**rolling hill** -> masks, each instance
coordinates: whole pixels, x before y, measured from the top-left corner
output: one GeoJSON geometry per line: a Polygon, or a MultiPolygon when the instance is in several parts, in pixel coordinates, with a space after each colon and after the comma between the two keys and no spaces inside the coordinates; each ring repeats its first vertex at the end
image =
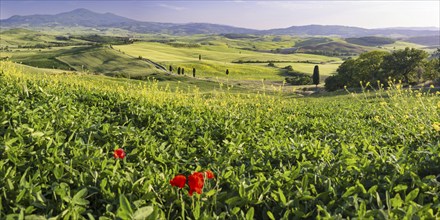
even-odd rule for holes
{"type": "Polygon", "coordinates": [[[98,13],[85,9],[77,9],[73,11],[50,15],[13,16],[7,19],[0,20],[0,24],[1,28],[10,28],[25,27],[29,28],[44,27],[68,27],[117,28],[139,33],[158,33],[178,35],[209,34],[232,34],[230,33],[243,34],[274,35],[296,35],[319,36],[327,36],[331,35],[343,37],[381,36],[394,37],[437,36],[440,31],[429,28],[428,30],[411,28],[407,29],[400,28],[382,29],[370,29],[333,25],[317,25],[295,26],[284,28],[265,30],[255,30],[224,25],[201,23],[177,24],[169,23],[149,22],[139,21],[123,17],[110,13],[98,13]]]}

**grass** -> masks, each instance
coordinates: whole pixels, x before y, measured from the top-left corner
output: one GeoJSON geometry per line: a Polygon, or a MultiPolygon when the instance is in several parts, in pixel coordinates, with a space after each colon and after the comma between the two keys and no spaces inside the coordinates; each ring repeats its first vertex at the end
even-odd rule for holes
{"type": "MultiPolygon", "coordinates": [[[[59,47],[53,47],[49,49],[30,49],[18,48],[18,45],[30,45],[47,42],[61,42],[56,40],[56,36],[66,34],[61,30],[54,30],[46,32],[21,29],[14,29],[2,31],[1,45],[9,45],[9,50],[1,53],[1,59],[7,57],[13,61],[40,68],[84,71],[112,76],[145,79],[149,77],[155,77],[161,83],[166,80],[173,84],[179,81],[184,84],[195,85],[205,88],[215,87],[220,83],[249,91],[249,89],[260,91],[263,80],[267,86],[280,86],[288,74],[282,68],[289,65],[293,66],[294,70],[311,75],[314,65],[318,64],[320,68],[321,80],[334,73],[342,61],[340,58],[334,57],[298,53],[294,54],[282,54],[270,53],[270,51],[283,48],[290,48],[294,46],[313,47],[329,46],[331,50],[338,50],[337,45],[351,46],[341,39],[335,38],[300,38],[289,36],[250,36],[250,38],[242,38],[232,39],[225,36],[200,35],[190,36],[179,36],[138,34],[134,37],[143,41],[153,41],[158,40],[184,46],[179,47],[164,43],[148,42],[138,42],[133,44],[114,46],[115,50],[82,45],[59,47]],[[174,67],[174,74],[168,75],[154,68],[152,64],[136,59],[140,56],[165,66],[168,70],[170,65],[174,67]],[[179,77],[175,74],[178,67],[185,68],[185,77],[179,77]],[[271,61],[275,61],[277,69],[266,65],[271,61]],[[192,77],[192,69],[196,68],[196,77],[192,77]],[[184,45],[197,45],[197,47],[188,48],[184,45]],[[230,74],[226,76],[225,71],[229,70],[230,74]],[[203,60],[198,60],[200,54],[203,60]]],[[[408,43],[397,42],[392,45],[386,45],[387,49],[397,47],[409,46],[408,43]]],[[[121,33],[116,30],[106,30],[100,34],[119,34],[126,37],[128,33],[121,33]]],[[[77,44],[92,43],[71,38],[68,43],[77,44]]],[[[87,34],[87,30],[78,30],[80,34],[87,34]]],[[[371,47],[362,47],[366,50],[375,49],[371,47]]],[[[69,32],[76,28],[63,30],[69,32]]],[[[100,33],[99,29],[92,33],[100,33]]]]}
{"type": "Polygon", "coordinates": [[[426,93],[420,90],[402,90],[399,85],[374,93],[350,94],[335,97],[287,98],[278,95],[230,93],[226,90],[204,93],[198,91],[159,86],[155,81],[146,82],[92,75],[34,73],[33,69],[22,69],[13,63],[1,61],[0,66],[0,187],[0,219],[18,218],[43,219],[53,218],[76,219],[132,219],[281,219],[318,218],[369,219],[440,219],[440,181],[438,174],[440,159],[440,94],[426,93]],[[203,192],[189,197],[187,185],[181,189],[171,186],[169,181],[177,174],[189,175],[196,171],[202,172],[212,170],[216,178],[204,181],[203,192]],[[112,152],[121,147],[127,154],[124,159],[115,159],[112,152]]]}
{"type": "MultiPolygon", "coordinates": [[[[181,48],[159,43],[144,42],[128,45],[115,46],[115,48],[133,56],[142,56],[167,66],[172,65],[175,70],[179,67],[185,68],[186,74],[192,74],[192,68],[196,68],[196,76],[204,78],[216,78],[240,81],[259,81],[264,80],[283,81],[285,77],[282,70],[262,65],[236,64],[231,62],[245,61],[259,61],[266,62],[273,61],[296,62],[330,62],[339,61],[341,59],[322,56],[306,54],[295,54],[287,55],[257,52],[232,48],[225,46],[207,46],[203,45],[196,48],[181,48]],[[225,74],[227,68],[230,72],[229,76],[225,74]],[[198,60],[200,54],[203,60],[198,60]]],[[[297,64],[302,67],[299,71],[303,70],[308,73],[307,64],[297,64]]],[[[323,68],[323,74],[330,74],[333,68],[323,68]]],[[[334,69],[335,64],[331,64],[334,69]]]]}
{"type": "Polygon", "coordinates": [[[45,68],[59,69],[68,70],[72,70],[72,68],[67,64],[57,59],[57,57],[62,56],[69,54],[77,54],[90,49],[90,47],[78,46],[69,46],[67,47],[62,47],[47,49],[17,49],[11,50],[7,52],[2,52],[2,57],[7,57],[12,61],[36,67],[45,68]]]}
{"type": "Polygon", "coordinates": [[[73,68],[77,70],[86,71],[93,73],[98,73],[111,76],[121,76],[130,77],[147,76],[153,74],[163,73],[155,68],[152,64],[146,62],[126,55],[112,49],[104,47],[99,48],[95,48],[79,53],[74,53],[62,56],[57,57],[57,59],[63,62],[68,64],[73,68]]]}

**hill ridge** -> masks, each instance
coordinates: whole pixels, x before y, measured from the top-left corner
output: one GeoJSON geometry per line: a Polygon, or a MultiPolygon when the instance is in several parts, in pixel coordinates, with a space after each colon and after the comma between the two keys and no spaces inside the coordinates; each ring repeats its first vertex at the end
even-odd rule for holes
{"type": "Polygon", "coordinates": [[[274,35],[291,35],[324,36],[356,37],[371,36],[400,37],[433,36],[439,36],[440,30],[433,30],[432,27],[428,30],[423,30],[412,28],[405,29],[400,27],[398,28],[389,28],[371,29],[342,25],[326,25],[314,24],[298,26],[292,26],[285,28],[276,28],[265,30],[258,30],[247,28],[237,27],[229,25],[199,22],[183,23],[167,23],[159,22],[139,21],[114,14],[109,12],[103,13],[99,13],[83,8],[79,8],[71,11],[59,13],[54,15],[29,15],[25,16],[15,15],[9,18],[0,20],[0,28],[34,27],[54,27],[58,26],[79,27],[77,26],[89,27],[117,28],[139,33],[158,33],[180,35],[207,34],[228,34],[232,33],[237,34],[274,35]]]}

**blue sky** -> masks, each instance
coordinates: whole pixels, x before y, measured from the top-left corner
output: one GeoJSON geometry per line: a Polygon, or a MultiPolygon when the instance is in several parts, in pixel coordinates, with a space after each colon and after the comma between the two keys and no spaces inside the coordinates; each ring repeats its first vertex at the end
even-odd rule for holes
{"type": "Polygon", "coordinates": [[[118,15],[142,21],[169,22],[176,23],[202,22],[231,25],[235,26],[259,29],[282,28],[297,25],[319,24],[328,25],[338,25],[355,26],[369,28],[398,27],[424,27],[431,26],[440,27],[440,0],[420,1],[347,1],[264,1],[246,0],[224,1],[204,1],[200,0],[196,1],[148,1],[144,0],[130,1],[107,1],[103,0],[97,1],[68,1],[64,0],[58,1],[36,0],[32,1],[16,0],[0,0],[0,18],[4,19],[14,15],[49,14],[54,14],[80,8],[85,8],[97,12],[111,12],[118,15]]]}

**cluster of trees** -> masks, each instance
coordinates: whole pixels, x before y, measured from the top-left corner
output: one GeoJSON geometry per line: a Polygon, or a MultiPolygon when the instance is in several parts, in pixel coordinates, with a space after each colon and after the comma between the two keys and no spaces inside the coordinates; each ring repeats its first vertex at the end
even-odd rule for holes
{"type": "Polygon", "coordinates": [[[317,86],[318,85],[320,81],[319,70],[319,66],[315,65],[312,77],[310,77],[310,75],[303,73],[294,71],[292,66],[290,65],[283,68],[289,76],[285,78],[286,83],[288,83],[292,85],[311,85],[313,84],[317,86]]]}
{"type": "Polygon", "coordinates": [[[195,43],[189,43],[173,42],[167,42],[169,43],[165,43],[168,45],[179,48],[198,48],[202,45],[195,43]]]}
{"type": "Polygon", "coordinates": [[[88,35],[74,36],[70,36],[69,39],[73,39],[73,38],[87,41],[92,42],[94,42],[99,45],[100,44],[111,44],[115,45],[130,44],[134,42],[134,40],[128,37],[107,36],[103,36],[95,34],[96,35],[88,35]]]}
{"type": "MultiPolygon", "coordinates": [[[[180,75],[185,75],[185,69],[180,67],[178,67],[177,70],[177,74],[180,75]]],[[[194,77],[196,76],[196,68],[193,68],[192,71],[193,78],[194,77]]],[[[174,70],[174,68],[171,64],[169,67],[169,72],[173,72],[174,70]]],[[[229,75],[229,69],[225,69],[227,70],[225,71],[226,75],[229,75]]],[[[141,59],[141,56],[139,56],[139,59],[141,59]]]]}
{"type": "MultiPolygon", "coordinates": [[[[399,80],[406,84],[414,84],[430,80],[436,81],[438,83],[440,80],[440,65],[439,58],[435,58],[427,59],[429,55],[428,53],[422,50],[406,48],[403,50],[397,50],[392,52],[392,53],[384,51],[374,51],[363,53],[356,59],[347,59],[337,70],[337,74],[329,77],[325,80],[325,86],[326,90],[331,91],[344,88],[344,86],[352,88],[361,87],[361,82],[365,83],[368,82],[377,85],[378,80],[381,84],[387,85],[388,79],[399,80]]],[[[435,54],[440,54],[440,50],[439,48],[435,54]]]]}

